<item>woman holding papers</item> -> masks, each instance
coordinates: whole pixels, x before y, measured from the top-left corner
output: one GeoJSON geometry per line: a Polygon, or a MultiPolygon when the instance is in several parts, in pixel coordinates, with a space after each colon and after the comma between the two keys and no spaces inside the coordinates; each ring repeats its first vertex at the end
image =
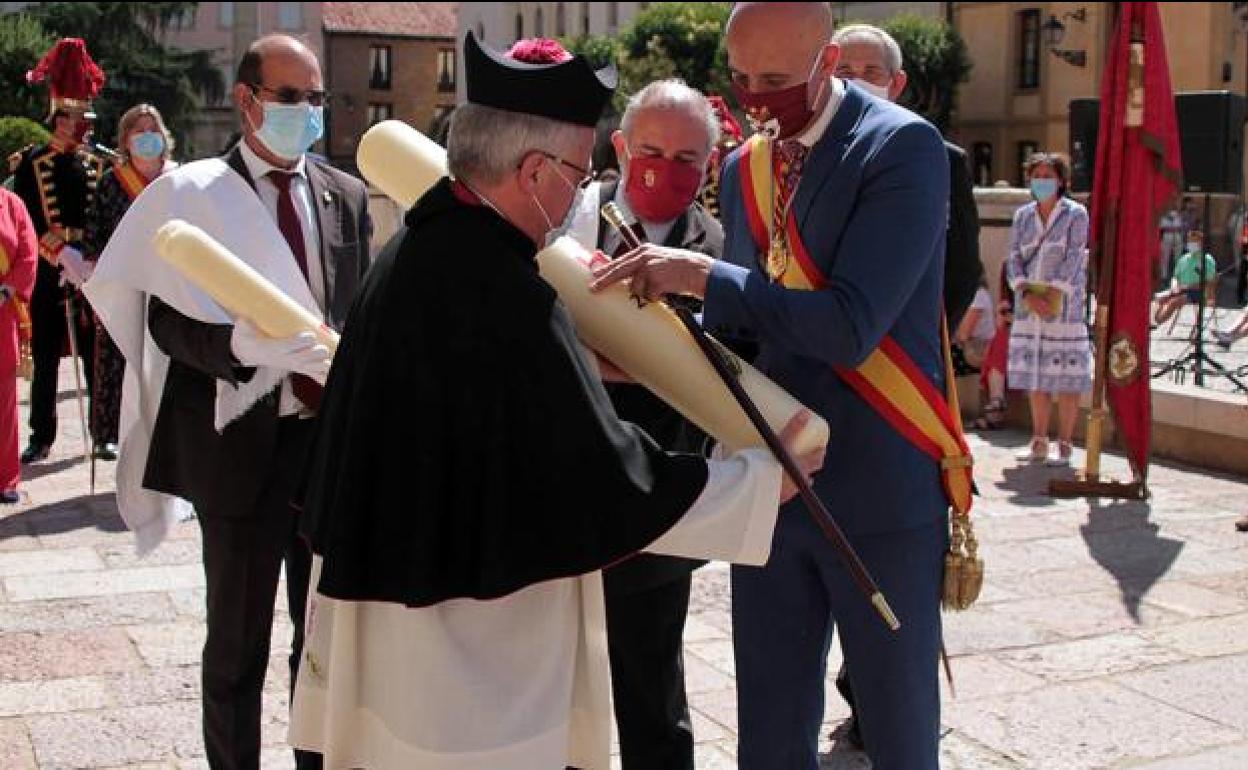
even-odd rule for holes
{"type": "Polygon", "coordinates": [[[1085,207],[1065,196],[1070,170],[1065,157],[1055,153],[1034,153],[1024,167],[1034,201],[1015,212],[1006,267],[1008,283],[1015,296],[1015,316],[1009,343],[1008,380],[1011,388],[1029,391],[1034,436],[1019,460],[1062,466],[1069,465],[1080,396],[1091,389],[1092,347],[1083,314],[1086,282],[1088,217],[1085,207]],[[1058,401],[1059,437],[1055,450],[1050,455],[1049,420],[1053,399],[1058,401]]]}

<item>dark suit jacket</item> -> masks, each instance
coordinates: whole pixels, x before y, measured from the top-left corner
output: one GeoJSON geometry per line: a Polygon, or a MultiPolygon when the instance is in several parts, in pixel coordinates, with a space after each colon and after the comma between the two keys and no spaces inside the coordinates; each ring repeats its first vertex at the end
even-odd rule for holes
{"type": "MultiPolygon", "coordinates": [[[[664,449],[672,451],[702,453],[706,435],[642,386],[633,384],[607,383],[607,390],[620,419],[639,425],[664,449]]],[[[660,555],[640,554],[604,571],[604,589],[608,595],[628,594],[664,584],[687,574],[703,562],[660,555]]],[[[663,245],[681,248],[719,258],[723,248],[723,229],[696,201],[677,219],[663,245]]],[[[617,183],[608,183],[601,188],[601,203],[614,200],[618,190],[617,183]]],[[[600,220],[597,245],[601,248],[610,227],[604,220],[600,220]]]]}
{"type": "MultiPolygon", "coordinates": [[[[184,316],[154,296],[149,303],[148,325],[155,342],[171,359],[146,466],[144,486],[192,501],[199,516],[246,517],[256,515],[256,504],[274,460],[278,422],[278,391],[274,389],[250,410],[217,434],[213,424],[216,380],[234,383],[252,376],[252,370],[237,366],[230,349],[231,325],[206,324],[184,316]]],[[[308,156],[306,170],[317,215],[321,264],[325,281],[327,323],[340,331],[360,282],[369,265],[369,245],[372,228],[366,187],[358,180],[308,156]]],[[[237,148],[225,160],[255,188],[237,148]]]]}
{"type": "Polygon", "coordinates": [[[950,208],[946,242],[944,303],[950,334],[954,332],[972,301],[984,272],[979,252],[979,218],[973,192],[973,183],[966,153],[956,145],[945,141],[950,167],[950,208]]]}

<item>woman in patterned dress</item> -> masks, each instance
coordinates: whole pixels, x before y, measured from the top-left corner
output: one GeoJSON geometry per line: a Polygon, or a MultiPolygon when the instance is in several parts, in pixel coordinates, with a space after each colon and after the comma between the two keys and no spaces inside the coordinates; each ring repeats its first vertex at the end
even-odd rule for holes
{"type": "Polygon", "coordinates": [[[1084,311],[1087,262],[1088,213],[1083,206],[1065,196],[1070,170],[1065,158],[1055,153],[1036,153],[1027,162],[1025,168],[1034,201],[1019,209],[1014,217],[1006,266],[1008,282],[1015,297],[1015,315],[1009,342],[1008,377],[1010,388],[1028,391],[1032,416],[1033,438],[1019,460],[1068,466],[1081,395],[1091,390],[1093,353],[1084,311]],[[1048,437],[1051,407],[1054,399],[1058,402],[1059,428],[1057,447],[1051,456],[1048,437]]]}
{"type": "MultiPolygon", "coordinates": [[[[173,139],[157,109],[149,104],[140,104],[128,110],[119,120],[118,147],[120,159],[103,175],[97,189],[95,209],[87,224],[85,236],[89,259],[97,261],[113,232],[133,201],[152,180],[174,165],[169,159],[173,146],[173,139]]],[[[116,460],[121,398],[125,360],[101,323],[96,323],[95,361],[90,432],[94,438],[96,458],[116,460]]]]}

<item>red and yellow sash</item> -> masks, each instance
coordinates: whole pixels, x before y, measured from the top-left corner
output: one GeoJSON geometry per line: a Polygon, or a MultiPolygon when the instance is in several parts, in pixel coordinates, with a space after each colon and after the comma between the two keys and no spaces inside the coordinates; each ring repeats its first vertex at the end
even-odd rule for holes
{"type": "MultiPolygon", "coordinates": [[[[834,370],[845,382],[906,440],[940,464],[942,483],[951,506],[960,515],[970,511],[972,498],[972,460],[962,429],[949,350],[948,333],[942,321],[942,344],[945,360],[947,393],[942,395],[895,340],[887,336],[857,369],[838,367],[834,370]]],[[[773,235],[770,220],[773,216],[776,168],[770,143],[758,135],[749,141],[739,164],[740,176],[748,223],[755,242],[763,255],[767,254],[773,235]]],[[[797,290],[819,290],[827,283],[802,241],[795,214],[790,208],[784,225],[791,258],[778,280],[785,287],[797,290]]]]}
{"type": "Polygon", "coordinates": [[[115,176],[125,192],[133,202],[148,184],[148,180],[129,163],[115,163],[113,167],[115,176]]]}

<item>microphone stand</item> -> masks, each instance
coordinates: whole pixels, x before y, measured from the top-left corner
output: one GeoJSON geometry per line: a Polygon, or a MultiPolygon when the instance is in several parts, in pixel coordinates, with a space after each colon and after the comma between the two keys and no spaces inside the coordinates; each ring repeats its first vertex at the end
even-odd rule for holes
{"type": "MultiPolygon", "coordinates": [[[[717,343],[710,338],[688,309],[673,303],[666,303],[680,320],[763,439],[769,449],[795,484],[808,512],[815,523],[832,544],[858,586],[891,631],[899,630],[900,622],[875,581],[833,517],[813,491],[797,463],[741,385],[732,366],[725,358],[717,343]]],[[[603,205],[602,215],[633,250],[643,245],[631,228],[625,223],[621,210],[613,201],[603,205]]]]}

